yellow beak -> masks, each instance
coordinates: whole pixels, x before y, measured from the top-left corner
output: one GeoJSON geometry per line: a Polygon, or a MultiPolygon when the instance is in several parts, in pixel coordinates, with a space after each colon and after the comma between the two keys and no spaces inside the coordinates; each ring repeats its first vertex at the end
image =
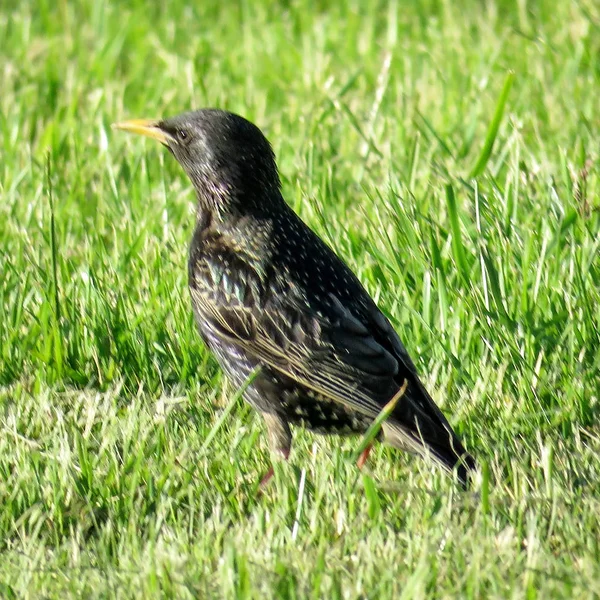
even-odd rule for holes
{"type": "Polygon", "coordinates": [[[119,129],[153,138],[168,146],[170,141],[174,139],[166,132],[161,129],[158,125],[160,121],[158,120],[134,119],[111,125],[115,129],[119,129]]]}

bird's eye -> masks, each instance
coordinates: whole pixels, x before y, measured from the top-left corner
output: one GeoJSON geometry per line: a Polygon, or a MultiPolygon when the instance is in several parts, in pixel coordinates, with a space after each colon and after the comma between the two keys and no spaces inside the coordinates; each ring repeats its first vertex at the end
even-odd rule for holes
{"type": "Polygon", "coordinates": [[[184,130],[181,129],[177,131],[177,137],[182,141],[186,140],[188,136],[187,132],[184,130]]]}

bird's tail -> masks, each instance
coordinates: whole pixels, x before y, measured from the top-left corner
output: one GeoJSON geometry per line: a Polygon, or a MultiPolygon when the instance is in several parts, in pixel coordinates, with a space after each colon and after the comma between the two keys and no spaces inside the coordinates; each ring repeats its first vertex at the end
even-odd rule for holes
{"type": "Polygon", "coordinates": [[[383,426],[385,440],[392,446],[430,457],[447,471],[451,473],[455,472],[463,487],[468,487],[470,479],[478,467],[474,459],[466,450],[446,419],[431,398],[421,383],[417,380],[410,383],[405,394],[400,400],[393,413],[383,426]]]}

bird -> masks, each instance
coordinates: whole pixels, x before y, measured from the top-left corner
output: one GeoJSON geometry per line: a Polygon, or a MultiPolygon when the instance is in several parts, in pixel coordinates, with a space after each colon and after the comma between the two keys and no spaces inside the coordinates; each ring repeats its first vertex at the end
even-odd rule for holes
{"type": "MultiPolygon", "coordinates": [[[[236,114],[216,108],[205,108],[162,119],[136,119],[114,124],[114,128],[150,137],[165,145],[186,173],[196,193],[196,220],[188,257],[188,284],[195,319],[200,335],[233,385],[244,390],[244,399],[263,416],[273,459],[288,459],[292,446],[292,427],[303,427],[317,433],[337,435],[364,435],[392,398],[397,403],[382,424],[377,437],[388,445],[431,459],[467,488],[478,466],[427,391],[400,337],[347,264],[286,204],[273,148],[257,125],[236,114]]],[[[370,449],[368,444],[357,464],[362,467],[370,449]]]]}

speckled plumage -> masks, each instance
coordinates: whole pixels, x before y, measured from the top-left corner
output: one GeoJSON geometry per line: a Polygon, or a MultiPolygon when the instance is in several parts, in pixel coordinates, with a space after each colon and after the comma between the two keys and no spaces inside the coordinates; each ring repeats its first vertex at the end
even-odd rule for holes
{"type": "Polygon", "coordinates": [[[416,368],[392,327],[346,264],[288,207],[281,194],[275,159],[269,144],[258,128],[239,116],[210,108],[151,124],[166,144],[189,175],[198,196],[197,223],[189,251],[189,286],[196,319],[201,335],[234,385],[240,386],[258,365],[261,370],[246,390],[245,399],[265,417],[273,450],[287,456],[291,442],[290,424],[303,426],[317,432],[341,434],[362,433],[407,379],[409,388],[382,429],[384,439],[395,446],[430,456],[448,470],[455,468],[463,484],[476,466],[419,380],[416,368]]]}

